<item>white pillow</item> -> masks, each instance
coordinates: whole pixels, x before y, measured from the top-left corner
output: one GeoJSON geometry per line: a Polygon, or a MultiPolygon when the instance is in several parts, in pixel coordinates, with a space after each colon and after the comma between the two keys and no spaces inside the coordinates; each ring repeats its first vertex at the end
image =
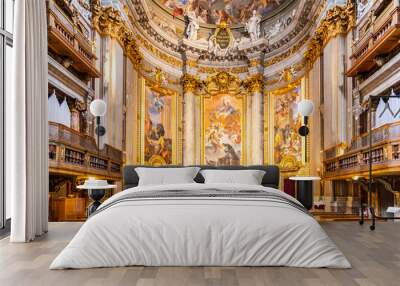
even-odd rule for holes
{"type": "Polygon", "coordinates": [[[259,170],[218,170],[210,169],[208,170],[203,170],[199,173],[201,173],[205,180],[205,184],[214,183],[227,183],[240,184],[257,185],[261,185],[263,178],[265,174],[265,171],[259,170]]]}
{"type": "Polygon", "coordinates": [[[196,176],[200,169],[199,167],[193,167],[171,168],[156,168],[138,167],[134,169],[138,175],[139,179],[138,186],[155,185],[178,184],[193,183],[196,176]]]}

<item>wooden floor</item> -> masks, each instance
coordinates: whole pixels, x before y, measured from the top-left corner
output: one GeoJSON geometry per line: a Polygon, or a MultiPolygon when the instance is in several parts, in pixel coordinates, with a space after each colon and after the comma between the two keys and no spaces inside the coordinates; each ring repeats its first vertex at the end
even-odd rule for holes
{"type": "Polygon", "coordinates": [[[234,286],[291,285],[400,285],[400,223],[386,222],[379,223],[376,231],[372,232],[368,229],[368,225],[359,226],[357,222],[330,222],[322,223],[324,228],[351,262],[354,268],[348,270],[326,269],[303,269],[279,267],[151,267],[134,267],[102,269],[50,271],[48,267],[51,262],[73,236],[80,227],[81,223],[50,223],[50,230],[47,235],[32,243],[26,244],[10,244],[7,238],[0,241],[0,286],[35,285],[70,286],[103,285],[170,286],[191,285],[195,286],[218,285],[234,286]]]}

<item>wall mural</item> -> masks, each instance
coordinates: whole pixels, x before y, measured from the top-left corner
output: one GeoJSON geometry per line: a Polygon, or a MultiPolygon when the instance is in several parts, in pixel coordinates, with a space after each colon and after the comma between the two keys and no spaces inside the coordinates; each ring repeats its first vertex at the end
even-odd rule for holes
{"type": "Polygon", "coordinates": [[[142,119],[142,135],[142,145],[143,147],[141,163],[143,164],[156,166],[158,165],[175,164],[177,155],[176,153],[177,139],[177,118],[178,114],[177,109],[177,98],[176,94],[167,91],[162,88],[146,85],[144,88],[144,103],[142,119]]]}
{"type": "Polygon", "coordinates": [[[203,137],[204,143],[204,154],[203,163],[210,165],[239,165],[243,163],[242,160],[243,135],[242,137],[243,125],[244,101],[243,97],[226,94],[219,94],[203,98],[203,128],[204,132],[203,137]]]}
{"type": "Polygon", "coordinates": [[[156,0],[164,6],[170,9],[173,15],[176,16],[182,15],[189,11],[194,11],[201,23],[214,24],[218,24],[223,20],[230,24],[245,23],[251,16],[253,10],[256,10],[258,14],[264,17],[266,16],[275,10],[280,6],[288,2],[290,0],[275,0],[271,1],[259,0],[215,0],[211,1],[197,0],[156,0]]]}
{"type": "Polygon", "coordinates": [[[273,106],[275,111],[274,118],[274,163],[284,168],[288,168],[299,164],[302,159],[302,140],[297,131],[301,125],[301,116],[298,115],[297,106],[301,98],[301,87],[299,85],[295,87],[275,96],[275,101],[273,106]]]}

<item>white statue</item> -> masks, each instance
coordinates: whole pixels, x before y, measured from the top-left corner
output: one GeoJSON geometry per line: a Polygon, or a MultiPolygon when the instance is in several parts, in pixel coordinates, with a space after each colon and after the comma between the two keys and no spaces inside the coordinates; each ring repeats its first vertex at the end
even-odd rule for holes
{"type": "Polygon", "coordinates": [[[370,8],[373,1],[369,0],[357,0],[357,17],[358,19],[362,17],[369,9],[370,8]]]}
{"type": "Polygon", "coordinates": [[[282,30],[283,24],[280,20],[280,18],[275,24],[269,31],[267,34],[268,34],[268,38],[270,38],[274,37],[282,30]]]}
{"type": "Polygon", "coordinates": [[[197,40],[198,35],[197,35],[199,28],[200,28],[198,19],[196,14],[195,11],[192,10],[187,12],[186,15],[188,19],[188,24],[186,30],[186,35],[187,39],[192,40],[197,40]]]}
{"type": "Polygon", "coordinates": [[[257,14],[256,10],[253,10],[253,14],[251,18],[248,21],[245,26],[245,28],[249,34],[252,41],[255,41],[259,39],[260,37],[260,27],[261,17],[258,15],[257,14]]]}

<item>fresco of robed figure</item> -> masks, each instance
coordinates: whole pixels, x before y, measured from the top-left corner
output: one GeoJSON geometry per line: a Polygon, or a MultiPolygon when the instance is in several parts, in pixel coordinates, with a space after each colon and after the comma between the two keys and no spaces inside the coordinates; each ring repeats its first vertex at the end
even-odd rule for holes
{"type": "Polygon", "coordinates": [[[150,88],[146,86],[145,101],[145,111],[144,134],[145,132],[144,141],[144,163],[152,165],[163,165],[172,163],[172,122],[170,116],[171,116],[172,98],[169,96],[164,96],[154,91],[150,88]]]}
{"type": "Polygon", "coordinates": [[[215,95],[204,99],[204,155],[204,160],[207,165],[241,165],[242,149],[242,113],[243,115],[242,99],[232,96],[222,94],[220,95],[215,95]]]}
{"type": "Polygon", "coordinates": [[[276,96],[275,107],[274,142],[274,160],[275,164],[280,164],[285,157],[290,157],[294,158],[299,162],[301,162],[302,148],[301,138],[298,133],[298,130],[302,123],[299,115],[297,109],[298,104],[301,99],[300,91],[301,91],[300,85],[283,94],[276,96]]]}

